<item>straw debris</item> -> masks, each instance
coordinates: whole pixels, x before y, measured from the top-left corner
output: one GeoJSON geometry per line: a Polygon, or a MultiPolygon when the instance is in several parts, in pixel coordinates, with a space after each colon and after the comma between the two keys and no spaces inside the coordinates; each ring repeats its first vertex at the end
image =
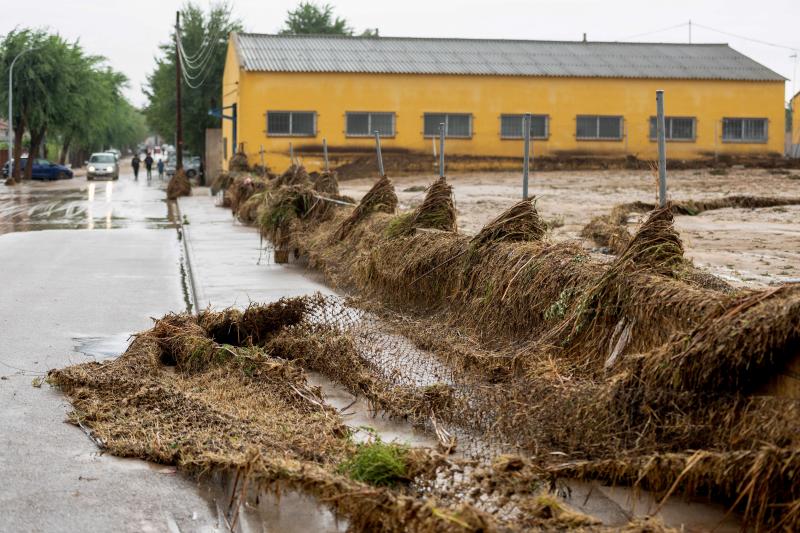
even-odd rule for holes
{"type": "Polygon", "coordinates": [[[350,234],[355,226],[372,214],[377,212],[393,214],[397,210],[398,200],[392,183],[387,176],[382,176],[364,196],[361,200],[358,205],[346,219],[342,221],[334,235],[335,240],[341,241],[350,234]]]}
{"type": "Polygon", "coordinates": [[[167,198],[170,200],[175,200],[182,196],[187,196],[191,195],[191,185],[189,180],[183,170],[184,169],[179,169],[169,181],[167,187],[167,198]]]}
{"type": "Polygon", "coordinates": [[[490,222],[471,240],[477,246],[489,243],[538,241],[544,238],[548,226],[539,215],[535,207],[534,199],[532,198],[517,203],[490,222]]]}

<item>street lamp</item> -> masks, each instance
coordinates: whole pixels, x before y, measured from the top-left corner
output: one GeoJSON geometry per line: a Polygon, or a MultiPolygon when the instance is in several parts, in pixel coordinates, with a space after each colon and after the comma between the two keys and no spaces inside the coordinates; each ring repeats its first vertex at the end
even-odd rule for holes
{"type": "Polygon", "coordinates": [[[16,62],[25,53],[33,51],[40,47],[34,47],[22,51],[13,59],[9,68],[8,102],[8,130],[7,134],[8,138],[8,150],[9,172],[9,179],[13,176],[12,172],[13,166],[12,162],[13,148],[13,69],[16,62]]]}

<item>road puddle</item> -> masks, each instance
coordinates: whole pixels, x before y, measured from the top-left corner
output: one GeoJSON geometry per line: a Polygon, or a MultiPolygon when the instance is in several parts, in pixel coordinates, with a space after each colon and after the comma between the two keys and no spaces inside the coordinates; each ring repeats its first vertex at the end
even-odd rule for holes
{"type": "Polygon", "coordinates": [[[112,335],[102,336],[77,335],[72,338],[74,343],[73,350],[88,357],[92,357],[99,361],[116,358],[126,351],[132,340],[131,333],[121,333],[112,335]]]}

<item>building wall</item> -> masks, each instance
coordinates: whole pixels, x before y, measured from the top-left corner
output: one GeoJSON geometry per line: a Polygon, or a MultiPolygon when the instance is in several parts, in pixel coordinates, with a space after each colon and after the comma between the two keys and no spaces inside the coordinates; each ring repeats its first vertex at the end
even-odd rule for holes
{"type": "MultiPolygon", "coordinates": [[[[290,141],[309,169],[319,168],[319,151],[324,136],[332,152],[372,150],[374,139],[345,137],[345,111],[390,111],[396,113],[396,137],[382,140],[384,150],[401,149],[432,154],[432,140],[423,136],[423,112],[471,113],[473,117],[473,135],[471,139],[447,139],[446,154],[494,157],[520,157],[523,141],[500,139],[500,114],[530,113],[550,115],[550,137],[532,142],[534,154],[552,156],[586,155],[611,156],[634,155],[641,159],[657,159],[656,142],[649,140],[649,117],[655,114],[655,90],[664,88],[667,116],[696,116],[697,133],[695,142],[668,142],[668,158],[686,159],[725,154],[782,154],[784,149],[784,82],[757,82],[474,76],[239,72],[229,46],[229,62],[223,84],[233,84],[238,73],[239,138],[252,165],[259,160],[260,146],[264,147],[268,164],[276,170],[287,166],[290,141]],[[266,135],[266,110],[317,111],[317,135],[313,137],[279,137],[266,135]],[[625,136],[622,141],[588,141],[575,139],[577,114],[620,115],[624,117],[625,136]],[[723,143],[721,139],[722,117],[768,118],[769,134],[767,143],[723,143]]],[[[231,135],[224,133],[230,144],[231,135]]]]}
{"type": "Polygon", "coordinates": [[[223,150],[222,147],[222,131],[218,128],[207,128],[205,134],[205,159],[204,163],[205,179],[205,184],[210,184],[219,174],[223,164],[222,159],[223,150]]]}
{"type": "Polygon", "coordinates": [[[792,135],[792,144],[800,144],[800,92],[794,96],[790,102],[790,107],[792,111],[793,118],[792,123],[793,130],[792,135]]]}

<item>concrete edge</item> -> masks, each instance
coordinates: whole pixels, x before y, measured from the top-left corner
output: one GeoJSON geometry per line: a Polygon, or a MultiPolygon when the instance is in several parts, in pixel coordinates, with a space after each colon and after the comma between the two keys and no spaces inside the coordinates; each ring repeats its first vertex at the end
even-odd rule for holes
{"type": "Polygon", "coordinates": [[[190,292],[195,314],[199,314],[201,310],[199,304],[199,294],[192,266],[193,260],[193,256],[189,242],[189,229],[183,222],[183,215],[180,206],[180,197],[175,201],[177,220],[177,226],[183,246],[186,268],[186,275],[189,281],[188,288],[190,292]]]}

